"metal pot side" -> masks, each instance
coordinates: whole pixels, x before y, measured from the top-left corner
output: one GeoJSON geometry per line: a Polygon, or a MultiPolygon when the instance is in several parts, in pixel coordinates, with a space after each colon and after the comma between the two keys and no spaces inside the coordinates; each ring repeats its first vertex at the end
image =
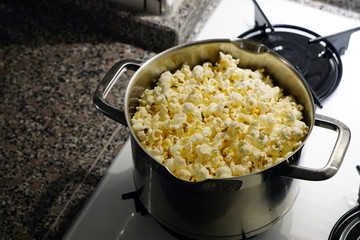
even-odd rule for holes
{"type": "Polygon", "coordinates": [[[261,173],[228,179],[211,179],[196,183],[183,181],[173,176],[158,163],[147,157],[147,153],[137,144],[136,140],[132,137],[132,150],[136,165],[134,169],[134,179],[141,201],[152,216],[167,228],[182,235],[198,239],[241,239],[241,236],[251,237],[266,230],[278,221],[292,206],[298,194],[299,188],[299,180],[279,176],[278,172],[282,170],[280,164],[274,169],[269,169],[261,173]]]}

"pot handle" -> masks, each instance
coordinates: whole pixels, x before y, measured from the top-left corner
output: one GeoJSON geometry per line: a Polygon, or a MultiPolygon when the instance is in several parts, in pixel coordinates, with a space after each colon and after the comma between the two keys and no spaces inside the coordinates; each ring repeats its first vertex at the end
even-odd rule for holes
{"type": "Polygon", "coordinates": [[[321,127],[329,129],[335,131],[337,131],[338,135],[334,148],[326,165],[326,166],[320,169],[315,169],[294,165],[293,165],[287,160],[281,176],[289,177],[299,179],[316,181],[325,180],[330,178],[336,174],[341,165],[350,142],[351,134],[350,129],[343,123],[337,120],[322,115],[316,114],[315,119],[315,125],[321,127]]]}
{"type": "Polygon", "coordinates": [[[110,118],[126,126],[127,124],[124,111],[118,109],[113,106],[105,101],[105,99],[110,91],[122,74],[124,74],[128,69],[134,71],[138,70],[141,66],[142,62],[138,60],[121,60],[115,64],[108,72],[98,86],[94,94],[93,99],[93,103],[96,108],[105,115],[110,118]]]}

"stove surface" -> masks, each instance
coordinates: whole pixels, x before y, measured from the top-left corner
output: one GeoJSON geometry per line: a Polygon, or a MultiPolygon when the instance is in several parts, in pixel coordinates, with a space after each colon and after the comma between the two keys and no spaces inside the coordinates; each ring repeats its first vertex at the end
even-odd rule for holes
{"type": "MultiPolygon", "coordinates": [[[[297,240],[304,239],[310,240],[327,239],[334,224],[345,212],[357,205],[358,192],[360,183],[360,179],[355,166],[360,164],[360,124],[358,124],[360,118],[359,103],[358,99],[360,86],[358,59],[360,52],[360,33],[354,33],[351,37],[348,49],[342,57],[343,73],[342,79],[338,87],[331,96],[324,100],[322,109],[317,109],[316,112],[344,122],[350,129],[352,133],[351,142],[341,168],[335,176],[328,180],[316,182],[308,181],[301,181],[299,195],[292,208],[281,220],[268,230],[252,238],[253,240],[270,239],[284,240],[289,239],[297,240]]],[[[142,215],[136,211],[133,199],[122,199],[123,194],[135,191],[132,174],[132,160],[129,140],[112,164],[93,195],[64,238],[69,239],[182,239],[166,231],[150,215],[142,215]]],[[[360,22],[355,20],[336,15],[290,1],[280,0],[267,1],[263,0],[258,0],[259,4],[272,24],[290,24],[304,27],[323,35],[327,35],[359,26],[360,22]]],[[[254,8],[251,0],[223,0],[208,21],[197,39],[220,38],[235,38],[241,33],[254,27],[254,8]]],[[[320,168],[325,165],[331,153],[337,136],[335,132],[321,128],[315,126],[302,151],[303,165],[312,168],[320,168]]]]}
{"type": "MultiPolygon", "coordinates": [[[[165,230],[157,221],[148,214],[143,215],[136,211],[133,199],[122,200],[123,194],[131,192],[135,190],[132,174],[132,162],[130,141],[128,141],[111,166],[92,197],[64,239],[127,239],[131,240],[150,239],[186,239],[174,235],[165,230]]],[[[337,182],[330,183],[320,182],[303,182],[297,200],[289,212],[277,223],[267,231],[256,236],[250,239],[256,240],[275,239],[279,240],[292,239],[326,239],[335,223],[340,218],[342,214],[355,205],[356,201],[357,193],[348,188],[343,186],[337,182]]],[[[330,139],[334,140],[333,135],[329,134],[330,139]]],[[[307,154],[312,151],[306,151],[307,154]]]]}

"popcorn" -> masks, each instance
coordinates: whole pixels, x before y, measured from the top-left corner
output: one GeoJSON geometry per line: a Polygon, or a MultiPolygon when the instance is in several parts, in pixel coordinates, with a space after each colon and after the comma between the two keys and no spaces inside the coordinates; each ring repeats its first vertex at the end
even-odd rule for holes
{"type": "Polygon", "coordinates": [[[224,166],[217,168],[215,172],[217,178],[227,178],[232,177],[232,172],[229,166],[224,166]]]}
{"type": "Polygon", "coordinates": [[[302,121],[303,105],[297,104],[293,96],[284,96],[281,88],[274,86],[271,77],[265,75],[263,69],[255,70],[238,68],[239,59],[234,59],[231,55],[220,52],[216,64],[206,62],[191,69],[186,64],[172,74],[168,71],[162,73],[154,89],[146,89],[139,101],[139,105],[131,120],[132,128],[142,145],[154,159],[165,165],[175,176],[188,181],[200,181],[211,178],[228,178],[257,172],[267,168],[290,156],[302,143],[310,128],[302,121]]]}

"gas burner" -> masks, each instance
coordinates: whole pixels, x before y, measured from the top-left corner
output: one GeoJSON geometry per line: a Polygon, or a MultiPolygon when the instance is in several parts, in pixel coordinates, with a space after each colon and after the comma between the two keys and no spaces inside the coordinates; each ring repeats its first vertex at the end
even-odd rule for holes
{"type": "Polygon", "coordinates": [[[360,207],[356,206],[344,214],[337,222],[331,232],[329,238],[329,240],[355,240],[359,239],[360,229],[360,207]]]}
{"type": "Polygon", "coordinates": [[[311,90],[316,104],[322,108],[321,102],[330,95],[337,88],[342,76],[342,63],[339,55],[343,55],[348,45],[351,33],[360,30],[360,28],[355,28],[326,37],[322,37],[318,34],[310,30],[297,26],[281,24],[279,25],[272,25],[267,18],[255,0],[253,0],[255,7],[255,27],[241,34],[238,38],[250,39],[262,43],[286,59],[303,75],[311,90]]]}
{"type": "MultiPolygon", "coordinates": [[[[358,205],[351,209],[347,212],[337,221],[332,230],[329,237],[329,240],[356,240],[360,239],[360,206],[358,205]]],[[[360,205],[360,190],[359,188],[358,197],[358,202],[360,205]]],[[[360,165],[359,165],[356,168],[360,176],[360,165]]]]}

